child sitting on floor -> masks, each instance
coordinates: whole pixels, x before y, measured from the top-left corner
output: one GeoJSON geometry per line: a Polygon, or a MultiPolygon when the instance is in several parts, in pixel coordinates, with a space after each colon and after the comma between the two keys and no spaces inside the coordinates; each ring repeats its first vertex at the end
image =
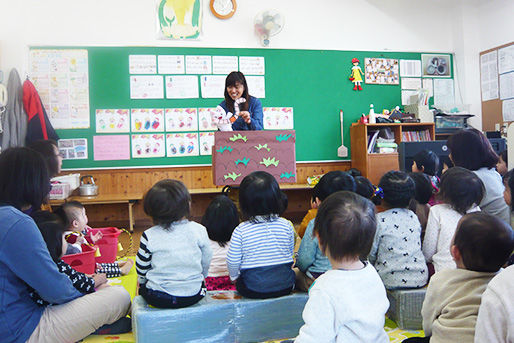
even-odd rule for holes
{"type": "Polygon", "coordinates": [[[201,300],[206,294],[204,278],[207,277],[212,255],[211,245],[205,227],[186,218],[190,215],[190,208],[191,196],[182,181],[166,179],[158,182],[148,191],[144,198],[144,212],[151,217],[155,226],[144,231],[141,237],[139,250],[136,259],[136,267],[139,284],[139,294],[152,306],[163,308],[180,308],[192,305],[201,300]]]}
{"type": "Polygon", "coordinates": [[[384,329],[385,314],[389,306],[385,290],[380,278],[372,265],[365,260],[370,250],[376,230],[375,207],[369,200],[351,192],[341,191],[331,195],[322,202],[315,222],[314,233],[318,238],[320,247],[330,261],[332,268],[319,277],[309,290],[309,298],[303,312],[304,324],[300,330],[296,343],[318,342],[365,342],[384,343],[389,341],[384,329]]]}
{"type": "Polygon", "coordinates": [[[456,270],[443,270],[437,273],[431,278],[422,307],[423,327],[426,338],[412,338],[403,342],[474,342],[475,327],[482,296],[489,282],[497,273],[504,264],[514,248],[514,235],[511,228],[503,220],[483,212],[465,214],[459,222],[451,248],[451,254],[457,266],[456,270]]]}
{"type": "Polygon", "coordinates": [[[241,182],[239,192],[239,202],[245,221],[236,227],[232,235],[227,256],[227,263],[231,280],[237,280],[236,289],[242,296],[250,298],[272,298],[289,294],[294,286],[295,275],[292,269],[294,244],[294,229],[291,222],[280,217],[287,207],[287,197],[280,190],[278,183],[272,175],[263,171],[256,171],[246,176],[241,182]]]}
{"type": "MultiPolygon", "coordinates": [[[[315,219],[312,219],[307,227],[305,234],[301,242],[298,252],[295,271],[296,277],[296,289],[303,291],[307,291],[316,278],[331,268],[329,260],[320,249],[317,239],[313,234],[313,230],[315,223],[315,219]]],[[[331,193],[343,190],[351,191],[355,191],[356,187],[355,181],[353,177],[347,173],[342,171],[332,171],[322,176],[316,187],[316,202],[318,207],[331,193]]]]}
{"type": "Polygon", "coordinates": [[[238,211],[233,201],[225,195],[219,195],[211,202],[202,218],[201,223],[206,227],[213,253],[209,269],[208,276],[205,280],[206,286],[208,291],[217,290],[235,290],[235,286],[230,279],[226,262],[226,258],[232,233],[239,223],[239,216],[238,211]]]}
{"type": "Polygon", "coordinates": [[[415,184],[415,195],[410,204],[409,205],[409,209],[414,212],[417,216],[420,222],[422,229],[422,241],[423,239],[426,228],[429,212],[431,207],[428,203],[434,194],[434,190],[430,180],[429,176],[423,173],[413,172],[408,174],[413,180],[415,184]]]}
{"type": "MultiPolygon", "coordinates": [[[[97,288],[107,286],[107,280],[105,274],[95,274],[90,278],[86,274],[76,271],[61,259],[67,246],[67,244],[63,237],[65,228],[59,216],[47,211],[39,211],[31,215],[39,229],[46,244],[51,257],[60,272],[68,276],[77,290],[84,294],[92,293],[97,288]]],[[[39,296],[35,291],[30,292],[31,297],[39,306],[45,306],[49,304],[39,296]]]]}
{"type": "Polygon", "coordinates": [[[366,178],[362,176],[355,176],[354,179],[356,184],[356,188],[355,192],[360,195],[370,200],[374,199],[375,193],[375,188],[369,179],[366,178]]]}
{"type": "MultiPolygon", "coordinates": [[[[65,255],[80,253],[82,252],[82,244],[88,244],[92,246],[102,238],[101,232],[99,230],[96,234],[92,234],[91,229],[88,225],[88,217],[87,217],[84,205],[77,201],[71,201],[66,203],[55,212],[61,216],[61,217],[66,224],[67,231],[65,233],[65,238],[68,244],[68,248],[65,252],[65,255]]],[[[108,278],[118,277],[122,275],[127,275],[130,271],[134,262],[130,259],[123,261],[118,261],[111,263],[97,263],[96,269],[96,273],[105,273],[108,278]]]]}
{"type": "Polygon", "coordinates": [[[317,213],[318,203],[315,199],[319,198],[318,193],[318,184],[317,184],[313,187],[310,202],[310,208],[307,213],[302,220],[299,227],[298,228],[297,233],[300,238],[303,238],[307,227],[310,221],[315,218],[317,213]]]}
{"type": "Polygon", "coordinates": [[[439,186],[439,179],[437,175],[439,168],[439,158],[433,151],[429,150],[423,150],[414,155],[413,159],[412,172],[421,172],[426,174],[430,177],[433,187],[437,190],[439,186]]]}
{"type": "Polygon", "coordinates": [[[421,226],[416,214],[407,208],[415,193],[415,183],[406,173],[398,171],[390,171],[381,178],[379,185],[383,192],[384,207],[388,210],[377,214],[377,229],[369,257],[369,261],[374,265],[384,284],[387,289],[418,288],[425,286],[429,277],[427,267],[421,248],[421,226]]]}
{"type": "Polygon", "coordinates": [[[455,269],[456,265],[450,253],[451,240],[455,233],[458,222],[463,215],[470,212],[481,211],[477,205],[481,202],[484,192],[484,186],[482,182],[476,174],[464,168],[458,167],[453,167],[443,174],[441,180],[438,198],[442,203],[432,206],[429,213],[425,235],[423,243],[423,252],[427,262],[432,262],[436,273],[443,269],[455,269]]]}

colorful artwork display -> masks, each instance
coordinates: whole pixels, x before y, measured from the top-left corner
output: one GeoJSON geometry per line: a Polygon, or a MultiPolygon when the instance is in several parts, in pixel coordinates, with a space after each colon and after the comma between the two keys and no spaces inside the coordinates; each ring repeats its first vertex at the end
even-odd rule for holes
{"type": "Polygon", "coordinates": [[[215,119],[217,112],[216,108],[199,108],[198,110],[198,114],[199,130],[202,131],[211,131],[218,130],[215,119]]]}
{"type": "Polygon", "coordinates": [[[293,107],[263,107],[263,112],[264,130],[283,130],[294,129],[293,111],[293,107]]]}
{"type": "Polygon", "coordinates": [[[164,132],[164,109],[131,109],[131,132],[164,132]]]}
{"type": "Polygon", "coordinates": [[[199,142],[200,146],[199,147],[200,151],[200,155],[212,155],[212,148],[214,145],[214,132],[200,132],[199,135],[199,142]]]}
{"type": "Polygon", "coordinates": [[[179,133],[167,134],[166,138],[167,144],[167,157],[199,156],[198,133],[194,133],[179,133]]]}
{"type": "Polygon", "coordinates": [[[198,131],[198,125],[197,108],[171,108],[165,110],[166,126],[166,131],[170,132],[183,131],[198,131]]]}
{"type": "Polygon", "coordinates": [[[365,84],[376,84],[395,85],[399,85],[399,68],[398,59],[374,58],[365,58],[365,84]]]}
{"type": "Polygon", "coordinates": [[[132,158],[165,157],[165,145],[164,134],[137,134],[131,136],[132,158]]]}
{"type": "Polygon", "coordinates": [[[87,138],[78,138],[76,139],[59,139],[58,144],[59,152],[63,159],[75,160],[76,159],[88,159],[87,138]]]}
{"type": "Polygon", "coordinates": [[[96,133],[107,133],[128,132],[130,131],[129,122],[130,124],[129,115],[129,109],[96,109],[96,133]]]}
{"type": "Polygon", "coordinates": [[[202,23],[202,4],[201,0],[156,0],[157,8],[157,14],[159,26],[159,39],[195,39],[200,36],[202,23]]]}

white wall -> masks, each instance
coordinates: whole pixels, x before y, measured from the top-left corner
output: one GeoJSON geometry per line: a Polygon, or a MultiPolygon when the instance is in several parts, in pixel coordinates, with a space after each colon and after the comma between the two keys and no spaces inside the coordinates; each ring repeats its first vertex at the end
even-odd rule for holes
{"type": "Polygon", "coordinates": [[[444,52],[456,52],[458,81],[464,102],[474,104],[473,109],[479,111],[480,97],[478,73],[478,51],[510,41],[514,32],[509,14],[514,13],[514,0],[492,0],[484,2],[477,0],[339,0],[238,0],[238,10],[231,19],[223,21],[213,17],[208,7],[209,0],[204,0],[203,33],[199,41],[165,41],[156,39],[156,26],[155,3],[151,0],[67,0],[26,0],[22,1],[0,0],[0,68],[6,76],[11,68],[16,67],[23,78],[26,74],[28,63],[28,46],[35,45],[89,46],[170,46],[255,48],[260,46],[253,32],[253,19],[258,12],[267,9],[276,9],[284,14],[286,22],[283,31],[271,39],[270,48],[320,49],[339,50],[373,50],[444,52]]]}

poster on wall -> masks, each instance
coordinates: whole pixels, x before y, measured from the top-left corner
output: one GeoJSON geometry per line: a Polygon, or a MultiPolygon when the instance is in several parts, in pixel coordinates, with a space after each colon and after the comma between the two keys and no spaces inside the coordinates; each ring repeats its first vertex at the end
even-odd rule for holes
{"type": "Polygon", "coordinates": [[[368,84],[399,85],[399,70],[398,59],[374,58],[365,58],[365,83],[368,84]]]}
{"type": "Polygon", "coordinates": [[[175,0],[171,1],[167,0],[155,0],[157,13],[158,33],[158,39],[196,39],[200,36],[202,28],[202,0],[175,0]]]}
{"type": "Polygon", "coordinates": [[[96,133],[114,133],[129,132],[130,128],[129,123],[129,109],[97,109],[95,113],[96,129],[96,133]]]}
{"type": "Polygon", "coordinates": [[[422,61],[423,77],[451,77],[451,64],[450,55],[432,54],[422,54],[422,61]]]}
{"type": "Polygon", "coordinates": [[[131,109],[131,132],[164,132],[164,113],[163,109],[131,109]]]}
{"type": "Polygon", "coordinates": [[[265,130],[275,130],[290,129],[294,129],[293,111],[293,107],[263,107],[263,122],[265,130]]]}
{"type": "Polygon", "coordinates": [[[199,143],[200,141],[200,155],[212,155],[212,148],[214,145],[214,132],[200,132],[199,143]]]}
{"type": "Polygon", "coordinates": [[[88,53],[86,49],[69,49],[65,50],[51,49],[35,49],[30,51],[30,78],[39,94],[41,98],[42,103],[46,110],[50,121],[55,129],[67,129],[90,128],[89,104],[88,53]]]}
{"type": "Polygon", "coordinates": [[[165,147],[164,134],[137,134],[131,136],[132,156],[134,158],[141,158],[164,157],[165,155],[165,147]]]}
{"type": "Polygon", "coordinates": [[[166,138],[167,144],[167,157],[199,156],[198,139],[198,135],[197,131],[192,133],[179,133],[167,134],[166,138]]]}
{"type": "Polygon", "coordinates": [[[63,159],[65,160],[88,159],[87,142],[87,138],[77,138],[75,139],[59,139],[58,144],[59,152],[63,159]]]}
{"type": "Polygon", "coordinates": [[[194,131],[198,130],[198,125],[197,108],[169,108],[165,110],[166,131],[170,132],[183,131],[194,131]]]}

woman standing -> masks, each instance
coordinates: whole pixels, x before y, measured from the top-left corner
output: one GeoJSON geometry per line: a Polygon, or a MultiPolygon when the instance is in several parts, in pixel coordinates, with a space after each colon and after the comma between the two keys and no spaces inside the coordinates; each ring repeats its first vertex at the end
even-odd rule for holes
{"type": "Polygon", "coordinates": [[[247,83],[243,73],[234,71],[227,76],[225,84],[225,93],[224,91],[225,100],[219,104],[224,110],[238,116],[232,123],[232,128],[234,131],[247,130],[263,130],[263,116],[262,105],[259,99],[249,95],[247,83]]]}

